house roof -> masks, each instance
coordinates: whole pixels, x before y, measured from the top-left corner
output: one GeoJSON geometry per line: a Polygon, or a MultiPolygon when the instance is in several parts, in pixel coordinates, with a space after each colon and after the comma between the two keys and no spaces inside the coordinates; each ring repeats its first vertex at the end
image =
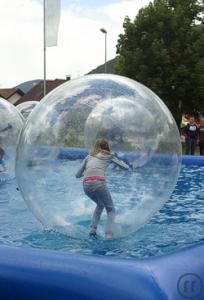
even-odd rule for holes
{"type": "Polygon", "coordinates": [[[6,88],[4,89],[0,89],[0,96],[7,100],[16,93],[17,93],[22,96],[24,95],[23,91],[22,91],[18,88],[6,88]]]}
{"type": "MultiPolygon", "coordinates": [[[[43,81],[41,81],[36,85],[27,93],[20,98],[15,104],[16,105],[17,105],[24,102],[29,101],[40,101],[43,97],[43,81]]],[[[68,81],[65,79],[56,79],[54,80],[47,80],[46,83],[46,89],[47,93],[48,93],[54,89],[58,86],[68,81]]]]}

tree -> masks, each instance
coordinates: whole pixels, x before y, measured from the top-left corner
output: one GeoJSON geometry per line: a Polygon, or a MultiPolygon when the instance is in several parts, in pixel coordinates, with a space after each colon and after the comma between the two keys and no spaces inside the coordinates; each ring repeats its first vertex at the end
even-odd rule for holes
{"type": "Polygon", "coordinates": [[[130,77],[146,85],[162,98],[173,114],[179,125],[182,113],[187,112],[193,114],[200,112],[204,113],[204,24],[203,26],[204,1],[192,0],[155,0],[146,7],[141,9],[133,22],[127,16],[123,22],[124,34],[119,35],[117,47],[117,58],[116,73],[130,77]]]}

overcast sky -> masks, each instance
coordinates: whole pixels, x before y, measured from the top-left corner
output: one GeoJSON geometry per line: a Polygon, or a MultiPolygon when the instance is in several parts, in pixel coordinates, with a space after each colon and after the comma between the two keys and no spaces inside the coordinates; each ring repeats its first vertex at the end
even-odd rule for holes
{"type": "MultiPolygon", "coordinates": [[[[64,78],[69,74],[74,78],[83,75],[95,68],[99,65],[104,63],[104,35],[98,30],[102,27],[107,30],[107,60],[114,58],[116,54],[116,47],[118,36],[122,31],[122,24],[126,15],[132,19],[136,16],[139,9],[148,4],[151,0],[61,0],[62,7],[59,31],[58,46],[47,48],[47,79],[64,78]]],[[[9,88],[25,81],[36,79],[43,78],[43,0],[0,0],[0,88],[9,88]]]]}

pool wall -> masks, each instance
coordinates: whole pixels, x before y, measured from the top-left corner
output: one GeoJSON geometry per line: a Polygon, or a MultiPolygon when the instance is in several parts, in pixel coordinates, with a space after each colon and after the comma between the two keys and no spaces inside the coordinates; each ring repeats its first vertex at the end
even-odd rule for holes
{"type": "Polygon", "coordinates": [[[42,300],[62,300],[68,299],[73,300],[77,299],[118,300],[178,300],[185,299],[182,294],[186,295],[186,299],[196,293],[196,300],[203,300],[204,296],[202,288],[204,281],[204,261],[203,257],[204,249],[204,244],[200,244],[183,250],[176,253],[160,257],[138,260],[125,260],[113,258],[90,256],[84,256],[60,252],[2,246],[0,248],[0,285],[1,299],[42,300]],[[191,280],[197,280],[192,286],[191,280]]]}
{"type": "MultiPolygon", "coordinates": [[[[58,159],[67,160],[84,159],[88,153],[89,152],[85,149],[81,148],[68,148],[64,147],[66,148],[61,148],[58,154],[58,159]]],[[[197,156],[183,155],[181,160],[182,164],[187,165],[197,165],[204,166],[204,156],[197,156]]],[[[172,158],[171,156],[158,154],[154,156],[154,160],[160,161],[162,160],[163,162],[168,163],[172,158]]],[[[134,153],[129,153],[128,155],[124,155],[120,157],[124,159],[128,158],[131,160],[130,161],[135,159],[139,156],[138,155],[134,153]]],[[[49,150],[48,148],[43,148],[45,149],[41,149],[42,153],[42,154],[47,155],[49,150]]]]}
{"type": "MultiPolygon", "coordinates": [[[[1,299],[6,300],[20,299],[23,300],[47,300],[77,300],[95,299],[100,300],[174,300],[191,299],[204,300],[204,242],[190,247],[183,249],[171,254],[153,258],[133,260],[109,257],[85,256],[57,251],[49,251],[19,247],[0,246],[0,291],[1,299]]],[[[182,163],[190,165],[204,165],[204,157],[199,157],[183,156],[182,163]]]]}
{"type": "Polygon", "coordinates": [[[195,165],[204,166],[204,156],[197,156],[183,155],[182,158],[182,164],[187,165],[195,165]]]}

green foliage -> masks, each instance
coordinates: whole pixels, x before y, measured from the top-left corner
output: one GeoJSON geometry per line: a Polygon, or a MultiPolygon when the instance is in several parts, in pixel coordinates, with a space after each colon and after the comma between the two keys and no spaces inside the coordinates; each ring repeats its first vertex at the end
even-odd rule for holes
{"type": "Polygon", "coordinates": [[[160,96],[170,109],[178,123],[182,113],[186,112],[194,114],[200,112],[204,113],[204,29],[203,20],[204,6],[203,1],[193,0],[155,0],[147,6],[141,9],[133,21],[126,17],[123,24],[124,34],[120,34],[117,46],[117,62],[115,70],[117,74],[124,75],[139,81],[147,86],[160,96]]]}
{"type": "Polygon", "coordinates": [[[79,139],[76,136],[72,135],[70,136],[65,139],[64,146],[69,147],[73,147],[82,148],[84,147],[84,143],[79,139]]]}
{"type": "MultiPolygon", "coordinates": [[[[116,59],[114,59],[116,58],[112,59],[108,61],[107,62],[107,73],[111,74],[114,73],[114,68],[116,59]]],[[[88,74],[95,74],[104,73],[105,71],[105,64],[101,65],[89,72],[88,74]]]]}

